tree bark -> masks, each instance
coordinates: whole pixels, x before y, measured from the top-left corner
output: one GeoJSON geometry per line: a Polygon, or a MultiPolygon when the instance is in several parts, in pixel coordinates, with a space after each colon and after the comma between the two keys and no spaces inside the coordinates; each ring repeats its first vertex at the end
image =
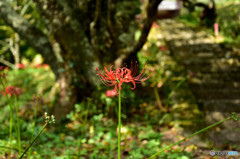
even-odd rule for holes
{"type": "Polygon", "coordinates": [[[26,40],[29,44],[31,46],[37,50],[41,54],[45,60],[46,63],[50,65],[52,69],[56,76],[58,76],[59,75],[57,71],[58,67],[58,64],[55,57],[53,53],[52,47],[47,37],[43,32],[32,25],[30,23],[17,13],[14,10],[9,3],[6,2],[6,0],[1,0],[0,3],[0,15],[8,25],[12,27],[21,37],[22,39],[26,40]]]}
{"type": "Polygon", "coordinates": [[[134,54],[141,49],[146,40],[157,10],[158,4],[163,0],[149,0],[149,5],[147,9],[147,15],[144,20],[144,24],[141,36],[139,40],[135,41],[135,34],[136,26],[135,17],[139,0],[110,0],[106,1],[94,0],[87,0],[83,1],[75,0],[33,0],[44,24],[47,31],[47,35],[34,26],[13,10],[13,7],[4,0],[0,0],[0,15],[5,21],[9,25],[19,34],[21,38],[25,40],[42,55],[48,65],[49,64],[57,77],[58,99],[53,111],[57,119],[66,114],[73,109],[74,104],[82,99],[86,96],[90,96],[92,92],[99,83],[95,70],[102,63],[107,64],[112,63],[120,57],[121,61],[134,54]]]}
{"type": "Polygon", "coordinates": [[[133,46],[129,46],[123,49],[119,50],[118,55],[119,53],[119,57],[115,60],[115,64],[116,66],[120,66],[123,62],[129,63],[129,60],[133,59],[137,59],[136,54],[137,56],[137,53],[143,46],[147,40],[148,35],[151,28],[152,24],[156,18],[157,9],[162,0],[149,0],[147,8],[146,16],[144,20],[143,21],[143,27],[141,31],[141,35],[139,39],[135,43],[133,46]]]}

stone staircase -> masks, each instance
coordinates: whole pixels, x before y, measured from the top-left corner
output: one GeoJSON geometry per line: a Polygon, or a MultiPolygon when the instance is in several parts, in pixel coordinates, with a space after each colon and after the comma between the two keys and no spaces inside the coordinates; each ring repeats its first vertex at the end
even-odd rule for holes
{"type": "MultiPolygon", "coordinates": [[[[189,27],[175,20],[162,20],[158,22],[162,35],[170,50],[172,56],[178,63],[178,64],[183,66],[186,72],[191,74],[193,76],[188,81],[189,86],[197,101],[199,109],[203,112],[206,119],[206,124],[208,125],[219,121],[231,115],[232,112],[240,113],[240,50],[228,47],[222,44],[218,44],[213,36],[208,35],[207,32],[199,29],[189,27]]],[[[230,120],[209,131],[209,137],[214,141],[215,145],[221,145],[228,143],[240,145],[240,120],[236,122],[232,120],[230,120]]]]}

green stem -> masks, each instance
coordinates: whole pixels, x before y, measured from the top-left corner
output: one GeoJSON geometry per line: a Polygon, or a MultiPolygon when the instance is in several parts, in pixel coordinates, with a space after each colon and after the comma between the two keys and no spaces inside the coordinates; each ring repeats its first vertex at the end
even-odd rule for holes
{"type": "Polygon", "coordinates": [[[28,146],[20,157],[19,159],[22,159],[23,158],[25,153],[27,153],[27,152],[35,142],[37,139],[41,134],[47,125],[48,123],[47,121],[44,126],[42,128],[34,139],[29,146],[28,146]]]}
{"type": "Polygon", "coordinates": [[[90,103],[89,105],[90,101],[87,106],[87,111],[85,117],[84,116],[83,127],[81,129],[81,135],[78,142],[79,142],[78,149],[78,154],[77,156],[79,159],[80,155],[80,150],[82,145],[81,141],[83,137],[84,132],[83,128],[84,129],[87,119],[89,108],[90,103]]]}
{"type": "Polygon", "coordinates": [[[164,107],[163,109],[162,103],[159,96],[157,88],[157,86],[154,86],[154,91],[158,105],[160,109],[164,112],[166,111],[164,107]]]}
{"type": "Polygon", "coordinates": [[[119,104],[118,119],[119,123],[118,124],[118,159],[121,159],[121,91],[119,88],[119,104]]]}
{"type": "MultiPolygon", "coordinates": [[[[10,118],[10,122],[9,135],[10,133],[9,137],[10,143],[10,147],[12,147],[12,134],[13,120],[13,113],[11,105],[10,108],[11,106],[10,118]]],[[[9,103],[9,105],[10,105],[10,104],[9,103]]]]}
{"type": "MultiPolygon", "coordinates": [[[[32,136],[31,137],[31,142],[33,140],[36,127],[37,111],[38,111],[38,101],[39,103],[38,98],[36,98],[36,104],[34,113],[34,117],[33,128],[32,136]]],[[[31,147],[28,154],[28,158],[30,158],[31,154],[31,152],[32,148],[31,147]]]]}
{"type": "Polygon", "coordinates": [[[233,115],[223,120],[211,125],[196,132],[188,136],[181,140],[179,140],[179,141],[172,144],[164,148],[160,151],[149,157],[151,158],[148,159],[151,159],[159,155],[164,151],[169,149],[176,145],[177,145],[182,142],[189,138],[190,138],[196,135],[209,129],[224,122],[233,118],[233,120],[235,116],[233,115]]]}
{"type": "Polygon", "coordinates": [[[15,97],[15,101],[16,111],[17,127],[17,134],[18,146],[19,154],[21,154],[21,141],[20,126],[20,122],[18,114],[18,108],[17,97],[15,97]]]}
{"type": "MultiPolygon", "coordinates": [[[[12,102],[10,100],[6,91],[6,88],[2,79],[1,77],[0,80],[1,78],[1,83],[3,87],[3,89],[6,95],[7,100],[9,104],[8,103],[10,110],[10,122],[9,133],[10,147],[12,147],[12,133],[13,121],[13,117],[14,111],[12,106],[12,102]]],[[[9,153],[11,154],[11,148],[9,153]]]]}

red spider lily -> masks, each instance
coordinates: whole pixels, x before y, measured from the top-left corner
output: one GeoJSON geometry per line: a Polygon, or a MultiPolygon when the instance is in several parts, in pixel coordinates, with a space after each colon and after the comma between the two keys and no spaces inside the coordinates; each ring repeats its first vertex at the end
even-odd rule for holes
{"type": "Polygon", "coordinates": [[[48,64],[44,64],[42,65],[45,70],[48,69],[50,69],[50,66],[48,64]]]}
{"type": "Polygon", "coordinates": [[[100,81],[107,86],[114,86],[115,84],[115,92],[117,92],[117,83],[118,83],[116,78],[115,75],[116,77],[115,73],[116,75],[115,71],[112,71],[112,67],[114,66],[110,66],[110,70],[108,71],[106,67],[105,68],[106,73],[105,73],[100,70],[99,69],[98,67],[96,68],[97,74],[100,78],[100,81]]]}
{"type": "Polygon", "coordinates": [[[15,96],[19,97],[19,95],[23,93],[22,89],[21,89],[17,87],[11,86],[7,86],[5,89],[6,93],[10,95],[10,97],[15,96]]]}
{"type": "Polygon", "coordinates": [[[125,67],[121,68],[119,68],[116,70],[116,74],[117,78],[119,81],[119,89],[121,89],[121,86],[123,82],[127,83],[131,82],[133,85],[132,90],[136,88],[136,83],[140,83],[150,78],[151,75],[145,78],[144,79],[145,74],[144,71],[146,63],[145,64],[143,69],[140,74],[136,76],[138,68],[138,66],[136,62],[135,65],[131,62],[131,68],[129,69],[125,67]]]}
{"type": "Polygon", "coordinates": [[[42,66],[42,64],[40,62],[38,65],[37,63],[34,67],[34,68],[38,68],[42,66]]]}
{"type": "Polygon", "coordinates": [[[48,64],[44,64],[38,63],[40,64],[37,64],[33,67],[36,68],[42,68],[46,70],[50,68],[48,64]]]}
{"type": "Polygon", "coordinates": [[[161,46],[158,48],[162,51],[164,51],[168,49],[166,46],[161,46]]]}
{"type": "Polygon", "coordinates": [[[112,90],[107,90],[106,92],[106,96],[109,97],[113,97],[117,95],[117,93],[114,89],[112,90]]]}
{"type": "Polygon", "coordinates": [[[159,25],[157,23],[153,22],[152,25],[153,28],[159,28],[159,25]]]}
{"type": "Polygon", "coordinates": [[[104,83],[107,86],[115,86],[114,90],[118,95],[118,89],[122,90],[122,87],[121,87],[124,82],[127,83],[131,82],[133,85],[132,90],[136,88],[136,83],[140,83],[150,78],[151,75],[145,78],[143,77],[145,76],[144,69],[146,64],[145,64],[143,69],[140,74],[136,76],[138,67],[137,63],[134,65],[135,64],[131,63],[131,68],[129,69],[125,67],[121,68],[117,68],[116,71],[112,71],[112,67],[111,65],[109,72],[105,66],[105,73],[99,70],[99,68],[96,68],[97,74],[100,78],[100,81],[104,83]]]}
{"type": "Polygon", "coordinates": [[[22,69],[26,68],[25,67],[25,65],[21,63],[19,63],[18,65],[17,63],[17,68],[22,69]]]}

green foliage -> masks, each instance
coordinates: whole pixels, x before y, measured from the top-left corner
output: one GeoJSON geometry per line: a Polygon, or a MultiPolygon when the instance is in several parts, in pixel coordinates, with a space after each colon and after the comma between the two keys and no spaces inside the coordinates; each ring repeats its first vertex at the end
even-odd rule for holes
{"type": "Polygon", "coordinates": [[[222,4],[222,5],[218,7],[217,12],[218,16],[217,21],[219,23],[220,33],[224,35],[227,42],[235,43],[235,44],[239,43],[240,39],[240,7],[239,9],[240,2],[236,1],[232,1],[231,3],[222,4]]]}
{"type": "MultiPolygon", "coordinates": [[[[165,46],[165,43],[158,44],[157,38],[150,37],[149,43],[147,44],[147,48],[138,54],[139,60],[139,69],[141,70],[147,60],[146,71],[147,75],[151,74],[152,70],[155,70],[150,79],[140,85],[138,83],[136,90],[131,90],[132,83],[123,84],[122,113],[122,120],[123,124],[122,131],[122,144],[123,156],[128,159],[139,159],[146,158],[158,152],[179,137],[179,134],[173,136],[169,142],[164,139],[165,131],[176,128],[172,122],[176,111],[173,110],[173,94],[180,90],[188,90],[186,83],[187,76],[183,70],[173,59],[169,58],[169,51],[166,46],[164,50],[159,50],[159,46],[165,46]],[[162,112],[156,104],[156,98],[153,91],[156,86],[163,106],[169,108],[167,113],[162,112]]],[[[117,124],[117,109],[118,97],[107,97],[105,92],[109,89],[102,85],[92,94],[91,98],[83,99],[81,103],[76,103],[73,111],[69,113],[66,120],[62,123],[48,130],[44,135],[40,136],[32,150],[33,158],[41,158],[66,159],[77,158],[79,140],[81,143],[80,155],[79,158],[90,158],[111,159],[116,158],[117,150],[117,136],[116,132],[117,124]],[[87,120],[85,121],[85,115],[87,120]]],[[[43,94],[44,104],[40,106],[40,114],[49,108],[54,99],[51,95],[50,91],[55,82],[53,73],[48,70],[31,68],[17,70],[11,70],[7,72],[8,85],[18,86],[24,90],[24,94],[20,98],[19,102],[20,106],[21,127],[23,143],[23,147],[26,147],[30,142],[33,114],[32,94],[43,94]]],[[[0,155],[4,155],[1,150],[5,150],[1,146],[7,145],[8,135],[8,121],[9,111],[5,97],[1,96],[0,106],[2,114],[0,118],[1,123],[0,128],[0,155]]],[[[194,157],[192,151],[186,150],[185,146],[177,146],[167,152],[163,152],[160,157],[164,159],[189,159],[194,157]]],[[[199,25],[198,13],[193,12],[191,15],[184,15],[179,18],[193,26],[199,25]]],[[[36,124],[36,133],[40,130],[44,121],[39,115],[36,124]]],[[[30,56],[35,54],[34,50],[26,48],[25,56],[30,56]]],[[[188,93],[186,98],[181,96],[181,102],[185,102],[191,97],[188,93]]],[[[26,13],[31,15],[31,9],[26,13]]],[[[182,96],[186,93],[180,91],[182,96]]],[[[136,7],[132,7],[135,13],[136,7]]],[[[188,116],[195,114],[188,113],[188,116]]],[[[17,141],[13,141],[15,146],[17,141]]],[[[184,110],[178,109],[183,112],[184,110]]]]}
{"type": "MultiPolygon", "coordinates": [[[[80,158],[93,158],[112,159],[116,157],[117,151],[116,119],[117,97],[110,98],[105,95],[106,88],[99,87],[99,90],[94,93],[92,97],[87,99],[80,103],[75,103],[75,108],[68,116],[68,122],[57,126],[53,129],[49,130],[39,137],[38,142],[36,142],[32,148],[32,153],[35,158],[70,158],[76,158],[77,154],[77,147],[80,136],[81,137],[80,141],[82,144],[80,152],[80,158]],[[84,125],[84,118],[87,114],[87,121],[84,125]]],[[[160,150],[158,149],[163,146],[162,134],[156,127],[160,126],[165,127],[169,114],[162,115],[157,112],[155,114],[151,114],[152,110],[154,110],[154,105],[152,101],[155,96],[138,93],[136,90],[131,90],[132,85],[124,84],[123,87],[123,113],[122,117],[123,121],[122,133],[123,153],[126,158],[138,159],[145,158],[160,150]],[[145,102],[148,106],[143,106],[145,102]]],[[[26,105],[28,105],[31,100],[32,94],[42,94],[44,99],[48,99],[51,87],[54,83],[54,79],[53,75],[49,70],[30,68],[17,70],[12,70],[8,71],[8,85],[14,85],[22,88],[26,91],[20,98],[21,111],[25,112],[21,116],[21,128],[23,143],[23,147],[29,146],[32,126],[31,123],[33,119],[33,113],[27,116],[26,115],[28,111],[26,105]]],[[[6,112],[6,115],[0,117],[0,121],[5,124],[1,126],[1,135],[3,142],[7,139],[8,133],[7,124],[7,114],[8,110],[6,106],[5,107],[6,102],[1,103],[2,111],[6,112]]],[[[162,154],[162,158],[192,158],[191,153],[185,152],[182,148],[169,153],[162,154]]],[[[43,118],[38,117],[36,128],[36,133],[40,130],[44,122],[43,118]]],[[[154,63],[153,59],[149,59],[149,63],[154,63]]],[[[47,108],[41,105],[40,108],[47,108]]],[[[5,100],[3,97],[1,101],[5,100]]]]}
{"type": "MultiPolygon", "coordinates": [[[[215,0],[216,6],[217,17],[216,21],[219,25],[219,29],[220,35],[224,36],[224,41],[228,43],[234,44],[239,47],[240,35],[240,7],[239,9],[240,2],[237,0],[225,0],[217,1],[215,0]]],[[[200,16],[202,11],[200,9],[196,9],[195,11],[190,13],[184,8],[183,7],[182,13],[177,19],[193,27],[200,27],[201,25],[200,20],[200,16]]],[[[208,32],[212,34],[214,34],[214,29],[212,28],[208,28],[208,32]]]]}
{"type": "Polygon", "coordinates": [[[200,13],[199,11],[198,11],[187,13],[186,9],[183,9],[182,13],[179,17],[175,18],[189,25],[190,26],[195,27],[199,26],[200,22],[200,17],[199,19],[200,13]]]}
{"type": "MultiPolygon", "coordinates": [[[[52,86],[54,83],[54,75],[48,70],[47,70],[40,68],[37,69],[33,68],[26,68],[28,69],[12,70],[6,71],[7,77],[6,86],[15,86],[21,88],[24,92],[20,97],[18,101],[19,108],[20,112],[20,120],[21,126],[20,124],[20,129],[23,133],[21,138],[25,139],[32,135],[32,124],[29,124],[24,121],[29,121],[34,120],[34,110],[35,104],[32,99],[33,95],[33,94],[38,95],[42,95],[42,98],[51,100],[52,99],[47,97],[49,97],[50,90],[52,86]]],[[[1,127],[1,137],[0,139],[6,139],[8,136],[8,129],[9,121],[8,123],[9,109],[6,98],[5,96],[1,96],[0,108],[3,113],[3,114],[0,118],[0,120],[5,124],[1,124],[0,129],[1,127]]],[[[41,107],[39,110],[43,111],[49,109],[46,105],[41,105],[41,107]]],[[[39,120],[36,122],[44,122],[40,120],[39,120]]],[[[38,130],[38,128],[35,129],[38,130]]],[[[2,91],[2,86],[1,89],[2,91]]]]}
{"type": "Polygon", "coordinates": [[[10,86],[17,86],[24,90],[24,94],[21,96],[22,100],[22,102],[27,100],[31,100],[33,94],[42,95],[43,95],[44,98],[48,96],[53,85],[55,81],[55,78],[53,73],[49,71],[42,68],[26,68],[28,69],[11,70],[7,72],[7,85],[10,86]]]}
{"type": "Polygon", "coordinates": [[[9,49],[9,45],[8,38],[11,38],[13,36],[14,32],[9,26],[5,25],[3,20],[0,20],[0,54],[2,59],[3,57],[8,60],[10,61],[12,57],[11,56],[10,50],[9,49]]]}
{"type": "MultiPolygon", "coordinates": [[[[45,27],[41,20],[40,16],[37,11],[35,6],[32,0],[22,0],[18,1],[11,1],[11,5],[15,8],[16,11],[32,24],[42,31],[46,31],[45,27]]],[[[16,33],[12,28],[5,24],[5,23],[1,18],[0,21],[0,52],[1,58],[14,64],[14,59],[11,51],[9,45],[9,41],[11,38],[14,42],[14,34],[16,34],[16,33]]],[[[19,46],[20,61],[22,57],[32,60],[37,53],[34,49],[27,44],[24,40],[20,39],[19,46]]]]}

